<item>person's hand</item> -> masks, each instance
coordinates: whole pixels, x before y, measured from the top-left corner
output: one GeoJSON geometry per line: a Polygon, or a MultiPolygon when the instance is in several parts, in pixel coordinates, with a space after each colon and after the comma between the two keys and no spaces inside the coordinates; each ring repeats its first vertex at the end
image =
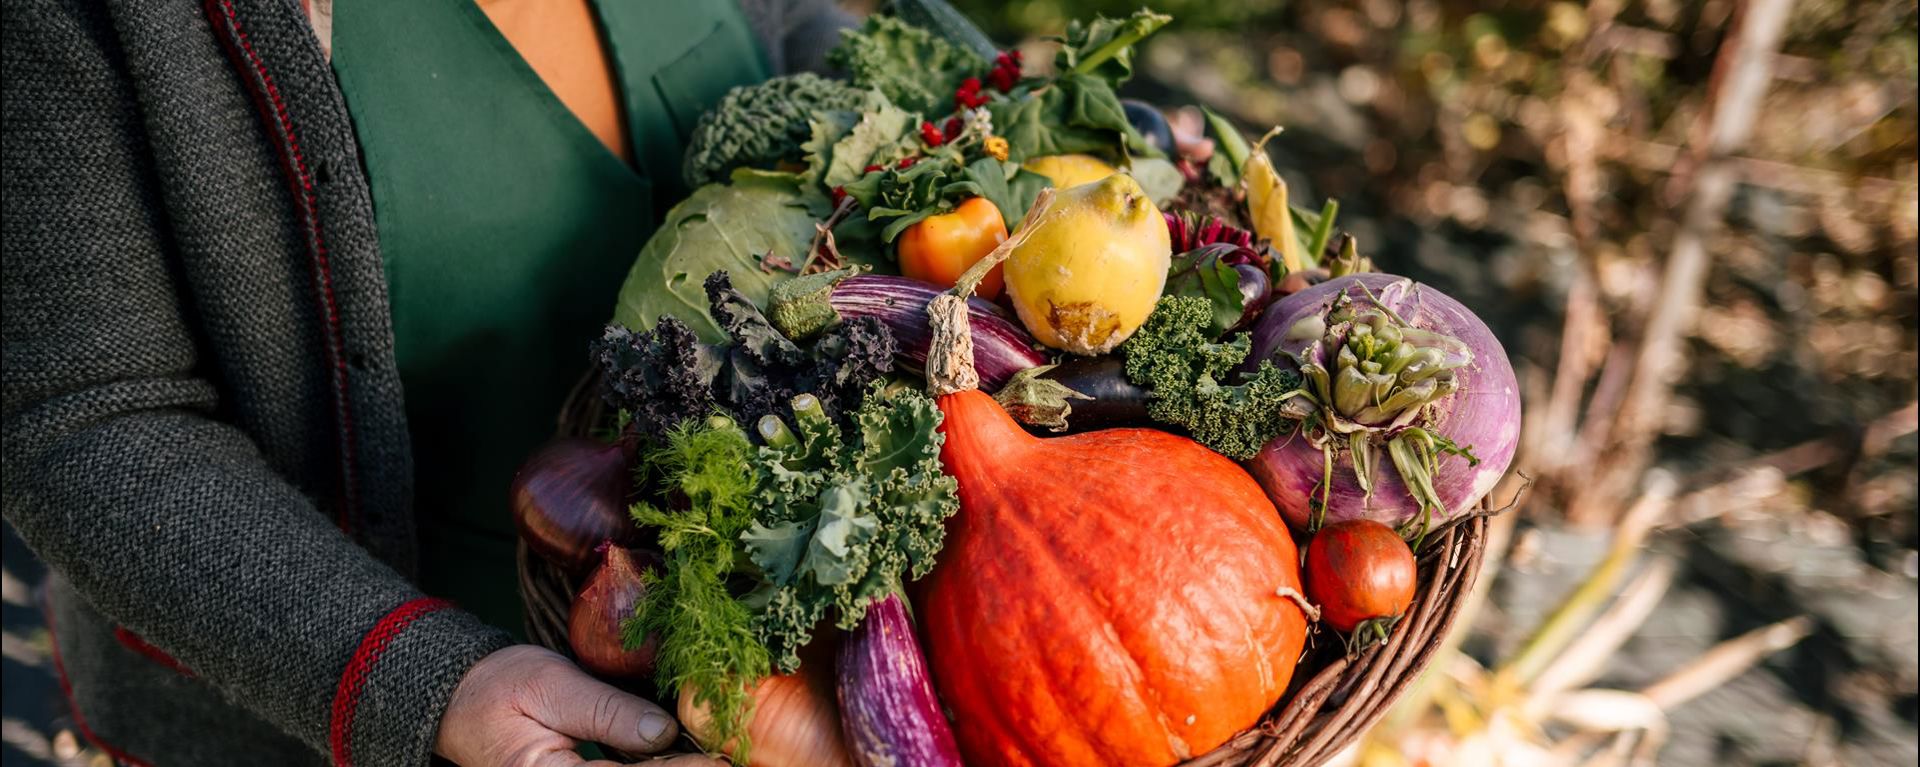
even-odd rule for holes
{"type": "MultiPolygon", "coordinates": [[[[658,706],[596,680],[557,653],[531,645],[518,645],[494,652],[476,663],[460,681],[439,726],[434,752],[464,767],[614,767],[615,763],[604,761],[585,762],[573,749],[578,738],[634,753],[655,753],[672,744],[679,730],[672,716],[658,706]]],[[[690,756],[645,762],[648,767],[719,767],[721,763],[703,756],[690,756]]]]}
{"type": "Polygon", "coordinates": [[[1207,137],[1203,113],[1197,108],[1189,106],[1177,110],[1168,117],[1169,127],[1175,141],[1176,156],[1198,163],[1203,163],[1210,159],[1216,149],[1213,139],[1207,137]]]}

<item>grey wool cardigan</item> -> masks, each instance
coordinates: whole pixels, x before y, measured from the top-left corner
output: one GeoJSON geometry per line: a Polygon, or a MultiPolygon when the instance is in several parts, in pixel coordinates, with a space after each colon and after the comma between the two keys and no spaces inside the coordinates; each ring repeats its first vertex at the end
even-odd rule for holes
{"type": "MultiPolygon", "coordinates": [[[[0,194],[0,416],[3,420],[4,516],[57,574],[48,598],[58,668],[76,706],[78,730],[118,760],[133,765],[420,765],[428,762],[439,719],[458,680],[477,659],[508,644],[507,636],[411,585],[416,558],[409,446],[371,200],[348,113],[300,0],[2,0],[0,194]]],[[[782,38],[830,44],[831,4],[763,1],[743,3],[775,66],[797,60],[782,38]]]]}

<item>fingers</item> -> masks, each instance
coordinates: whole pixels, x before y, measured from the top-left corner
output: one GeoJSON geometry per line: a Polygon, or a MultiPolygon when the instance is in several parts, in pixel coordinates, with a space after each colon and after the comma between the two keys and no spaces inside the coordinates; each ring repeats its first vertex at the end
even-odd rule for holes
{"type": "Polygon", "coordinates": [[[726,763],[722,761],[711,757],[700,755],[685,755],[636,763],[636,767],[725,767],[726,763]]]}
{"type": "Polygon", "coordinates": [[[567,663],[563,671],[557,671],[544,680],[546,689],[530,703],[527,714],[543,725],[567,736],[605,744],[624,751],[643,753],[656,752],[670,745],[679,732],[671,715],[654,704],[600,682],[567,663]]]}

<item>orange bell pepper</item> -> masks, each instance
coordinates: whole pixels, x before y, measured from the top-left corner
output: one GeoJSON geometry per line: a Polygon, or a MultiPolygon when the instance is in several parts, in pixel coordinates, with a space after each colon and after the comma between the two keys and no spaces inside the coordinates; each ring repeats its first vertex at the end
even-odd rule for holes
{"type": "MultiPolygon", "coordinates": [[[[895,242],[900,272],[907,277],[943,286],[952,286],[967,269],[989,253],[1009,236],[1001,214],[992,202],[982,197],[973,197],[963,202],[951,212],[929,217],[907,228],[895,242]]],[[[1003,287],[1002,266],[995,266],[977,286],[975,294],[988,300],[997,298],[1003,287]]]]}

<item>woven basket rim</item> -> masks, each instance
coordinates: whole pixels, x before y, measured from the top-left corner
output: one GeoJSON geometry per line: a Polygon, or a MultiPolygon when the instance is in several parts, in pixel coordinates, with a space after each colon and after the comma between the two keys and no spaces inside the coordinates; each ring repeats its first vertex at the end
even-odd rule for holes
{"type": "MultiPolygon", "coordinates": [[[[1463,515],[1431,533],[1417,557],[1420,586],[1406,615],[1393,626],[1386,640],[1351,654],[1344,653],[1337,636],[1321,630],[1311,635],[1286,695],[1255,725],[1208,752],[1179,763],[1179,767],[1318,767],[1338,754],[1378,722],[1424,671],[1458,618],[1477,579],[1486,548],[1488,521],[1483,502],[1480,513],[1463,515]]],[[[566,636],[568,609],[580,580],[535,555],[522,540],[517,546],[520,593],[526,608],[526,632],[532,642],[570,655],[566,636]]],[[[604,424],[605,412],[590,373],[573,390],[556,420],[558,436],[587,436],[604,424]]]]}

